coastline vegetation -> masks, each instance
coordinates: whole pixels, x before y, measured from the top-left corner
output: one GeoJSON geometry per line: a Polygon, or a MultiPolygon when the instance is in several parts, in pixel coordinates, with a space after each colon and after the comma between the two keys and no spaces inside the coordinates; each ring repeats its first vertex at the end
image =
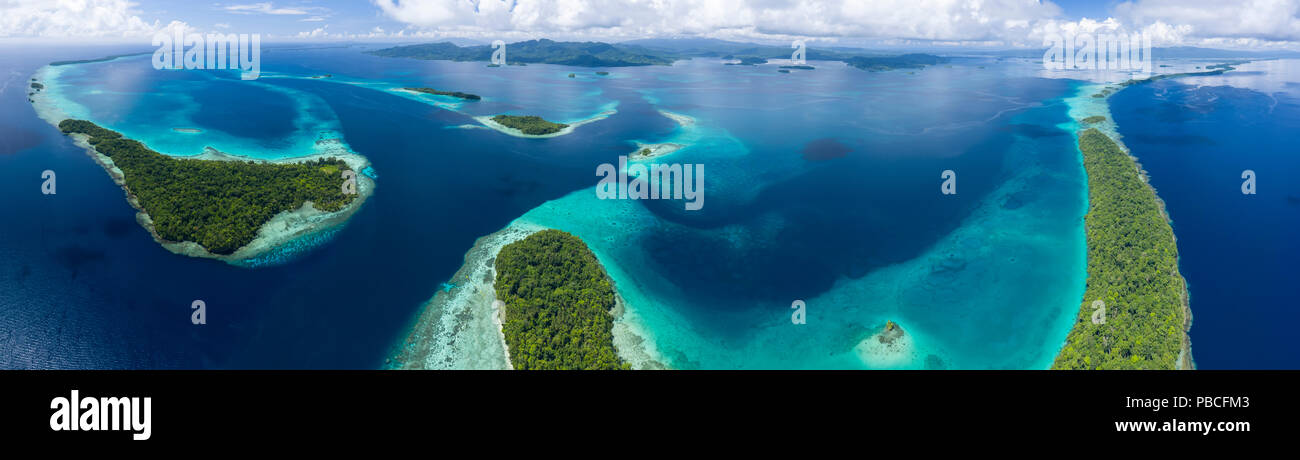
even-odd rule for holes
{"type": "Polygon", "coordinates": [[[518,129],[525,134],[532,135],[544,135],[556,133],[568,127],[568,124],[550,122],[538,116],[497,115],[491,118],[493,121],[510,128],[518,129]]]}
{"type": "Polygon", "coordinates": [[[630,365],[620,359],[614,346],[612,330],[614,318],[610,311],[616,304],[612,282],[590,249],[577,237],[559,230],[543,230],[502,248],[495,259],[496,277],[494,287],[497,298],[504,302],[505,318],[502,328],[514,369],[630,369],[630,365]]]}
{"type": "Polygon", "coordinates": [[[99,153],[111,159],[114,166],[121,170],[127,192],[135,197],[143,211],[151,218],[157,237],[175,242],[192,241],[214,254],[229,255],[252,241],[263,224],[280,212],[296,210],[309,201],[317,209],[329,212],[340,210],[354,199],[355,195],[342,193],[342,171],[351,169],[345,162],[334,158],[296,163],[268,163],[174,158],[151,150],[142,143],[88,121],[68,119],[59,123],[60,130],[66,134],[80,133],[89,136],[88,142],[99,153]]]}
{"type": "Polygon", "coordinates": [[[1185,332],[1189,322],[1185,283],[1178,270],[1178,255],[1173,232],[1155,191],[1143,180],[1136,161],[1115,142],[1094,127],[1079,134],[1079,146],[1088,178],[1089,210],[1085,217],[1088,279],[1083,301],[1075,323],[1052,367],[1056,369],[1176,369],[1187,348],[1185,332]],[[1092,307],[1095,301],[1104,302],[1104,309],[1092,307]]]}
{"type": "Polygon", "coordinates": [[[429,94],[447,96],[468,100],[481,100],[480,96],[473,94],[456,91],[453,92],[437,90],[432,88],[424,87],[406,87],[405,90],[429,94]]]}
{"type": "Polygon", "coordinates": [[[1083,119],[1082,122],[1086,124],[1093,124],[1100,123],[1106,121],[1106,117],[1099,115],[1093,115],[1095,116],[1090,116],[1083,119]]]}

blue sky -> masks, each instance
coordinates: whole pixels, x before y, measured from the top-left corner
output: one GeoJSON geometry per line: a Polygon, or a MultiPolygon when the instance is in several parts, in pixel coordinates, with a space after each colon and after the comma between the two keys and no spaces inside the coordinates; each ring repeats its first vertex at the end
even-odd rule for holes
{"type": "Polygon", "coordinates": [[[0,40],[93,40],[97,42],[138,40],[174,23],[184,23],[192,32],[257,33],[270,41],[328,41],[332,40],[427,41],[456,37],[478,40],[540,38],[616,41],[652,37],[703,37],[755,41],[787,41],[793,38],[844,44],[1017,46],[1040,47],[1044,34],[1074,31],[1118,30],[1151,34],[1159,46],[1186,45],[1231,48],[1297,48],[1300,43],[1300,0],[1052,0],[453,0],[287,0],[283,1],[77,0],[0,0],[0,40]]]}

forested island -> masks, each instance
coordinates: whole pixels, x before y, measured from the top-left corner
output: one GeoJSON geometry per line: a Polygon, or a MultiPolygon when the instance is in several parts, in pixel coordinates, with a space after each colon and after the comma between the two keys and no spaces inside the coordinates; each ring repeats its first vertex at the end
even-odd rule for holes
{"type": "Polygon", "coordinates": [[[494,289],[498,300],[504,302],[505,318],[502,328],[513,369],[631,369],[618,355],[613,343],[613,316],[616,300],[612,282],[590,249],[577,237],[559,230],[543,230],[503,247],[496,257],[494,289]]]}
{"type": "Polygon", "coordinates": [[[455,92],[443,91],[425,87],[408,87],[403,89],[410,91],[428,94],[447,96],[468,100],[481,100],[480,96],[473,94],[456,91],[455,92]]]}
{"type": "Polygon", "coordinates": [[[254,240],[263,224],[280,212],[296,210],[310,202],[315,209],[328,212],[338,211],[350,203],[356,195],[343,193],[343,171],[352,169],[344,161],[332,158],[296,163],[268,163],[249,161],[225,161],[176,158],[153,151],[140,142],[99,126],[90,121],[67,119],[57,125],[64,134],[84,134],[95,151],[112,161],[104,167],[120,170],[122,183],[128,194],[152,222],[151,231],[162,240],[170,242],[195,242],[212,254],[229,255],[254,240]]]}
{"type": "Polygon", "coordinates": [[[51,66],[60,66],[91,63],[104,62],[126,57],[130,57],[154,54],[154,51],[148,51],[142,52],[124,54],[114,55],[93,59],[75,60],[55,61],[48,64],[51,66]]]}
{"type": "Polygon", "coordinates": [[[518,130],[527,135],[544,135],[556,133],[568,127],[568,124],[550,122],[538,116],[495,115],[491,120],[504,126],[518,130]]]}
{"type": "Polygon", "coordinates": [[[726,65],[736,65],[751,66],[756,65],[765,64],[769,61],[765,58],[750,56],[734,58],[733,59],[739,62],[730,62],[724,64],[726,65]]]}
{"type": "Polygon", "coordinates": [[[1057,369],[1167,369],[1190,368],[1190,344],[1185,332],[1191,326],[1185,282],[1178,270],[1178,254],[1172,228],[1155,191],[1146,183],[1135,160],[1114,141],[1094,127],[1079,134],[1079,145],[1088,179],[1089,209],[1085,217],[1088,280],[1082,304],[1075,323],[1053,365],[1057,369]]]}
{"type": "MultiPolygon", "coordinates": [[[[546,39],[540,39],[507,44],[506,59],[508,63],[539,63],[589,67],[615,67],[661,65],[671,65],[676,58],[653,53],[639,47],[593,42],[558,42],[546,39]]],[[[375,56],[409,58],[431,60],[472,61],[490,61],[495,49],[488,45],[462,47],[446,42],[391,47],[368,52],[375,56]]]]}
{"type": "Polygon", "coordinates": [[[931,65],[947,62],[947,58],[926,54],[907,54],[898,56],[855,56],[842,60],[852,67],[873,72],[900,69],[919,69],[931,65]]]}
{"type": "Polygon", "coordinates": [[[1251,61],[1236,61],[1232,62],[1205,66],[1206,71],[1196,72],[1188,72],[1169,74],[1160,74],[1140,79],[1131,79],[1119,84],[1122,87],[1148,83],[1166,79],[1190,76],[1209,76],[1220,75],[1229,71],[1236,70],[1234,66],[1248,63],[1251,61]]]}

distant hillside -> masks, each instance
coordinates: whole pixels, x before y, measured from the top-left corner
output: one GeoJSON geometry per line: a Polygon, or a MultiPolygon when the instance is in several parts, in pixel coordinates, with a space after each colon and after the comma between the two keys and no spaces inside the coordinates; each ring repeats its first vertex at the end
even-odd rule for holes
{"type": "MultiPolygon", "coordinates": [[[[620,43],[626,46],[635,46],[661,53],[673,54],[684,57],[716,57],[726,59],[760,58],[765,59],[789,59],[793,51],[789,45],[781,46],[736,42],[714,39],[682,38],[680,39],[650,39],[634,40],[620,43]]],[[[806,50],[806,58],[810,60],[818,60],[841,61],[853,56],[878,56],[887,55],[867,50],[840,48],[831,48],[808,46],[806,50]]]]}
{"type": "Polygon", "coordinates": [[[947,62],[947,58],[926,54],[906,54],[906,55],[887,57],[871,57],[857,56],[844,60],[849,66],[868,71],[883,71],[897,69],[909,69],[922,68],[926,66],[947,62]]]}
{"type": "MultiPolygon", "coordinates": [[[[660,53],[669,53],[684,57],[712,57],[739,60],[743,63],[761,63],[768,59],[789,59],[794,51],[790,46],[778,46],[736,42],[713,39],[685,38],[683,39],[649,39],[628,41],[621,44],[636,46],[660,53]]],[[[871,71],[879,71],[904,68],[911,69],[947,62],[946,58],[934,55],[917,53],[897,55],[877,51],[847,48],[829,48],[808,46],[805,51],[807,60],[818,61],[842,61],[856,68],[871,71]]]]}
{"type": "MultiPolygon", "coordinates": [[[[635,46],[618,45],[596,42],[557,42],[546,39],[509,43],[506,48],[507,63],[539,63],[591,67],[613,67],[659,65],[670,65],[678,58],[635,46]]],[[[494,49],[489,45],[461,47],[448,42],[441,42],[388,48],[367,52],[375,56],[438,60],[467,61],[490,61],[494,49]]]]}
{"type": "MultiPolygon", "coordinates": [[[[767,59],[790,59],[793,49],[788,46],[784,47],[710,39],[647,39],[612,44],[597,42],[560,42],[542,39],[508,44],[506,53],[507,63],[540,63],[590,67],[614,67],[656,65],[670,65],[677,60],[699,57],[738,60],[749,65],[765,63],[767,59]]],[[[912,69],[947,62],[947,58],[928,54],[891,55],[865,50],[842,48],[819,48],[807,47],[805,59],[816,61],[840,61],[862,70],[879,71],[903,68],[912,69]]],[[[468,61],[490,61],[494,49],[489,45],[463,47],[447,42],[392,47],[368,52],[377,56],[437,60],[468,61]]]]}

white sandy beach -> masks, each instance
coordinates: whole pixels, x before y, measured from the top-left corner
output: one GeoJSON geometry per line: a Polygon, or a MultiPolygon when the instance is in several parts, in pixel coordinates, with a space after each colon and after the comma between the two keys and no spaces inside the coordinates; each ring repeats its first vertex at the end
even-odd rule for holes
{"type": "Polygon", "coordinates": [[[487,127],[512,136],[526,138],[551,138],[566,135],[571,133],[579,126],[601,120],[613,115],[618,112],[615,110],[607,110],[589,118],[577,121],[565,122],[568,126],[557,132],[543,135],[532,135],[526,134],[517,129],[508,127],[492,120],[492,116],[482,116],[474,117],[475,120],[487,127]]]}
{"type": "Polygon", "coordinates": [[[903,332],[896,338],[888,338],[889,331],[882,330],[860,341],[854,348],[856,354],[864,363],[872,369],[896,369],[903,368],[913,363],[920,362],[920,358],[914,345],[911,335],[903,332]]]}

